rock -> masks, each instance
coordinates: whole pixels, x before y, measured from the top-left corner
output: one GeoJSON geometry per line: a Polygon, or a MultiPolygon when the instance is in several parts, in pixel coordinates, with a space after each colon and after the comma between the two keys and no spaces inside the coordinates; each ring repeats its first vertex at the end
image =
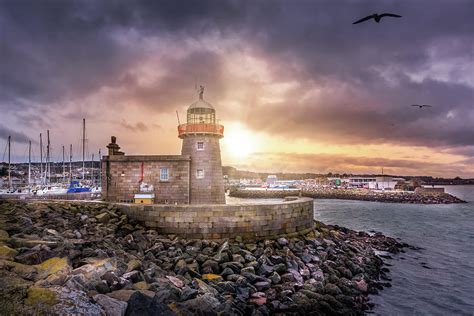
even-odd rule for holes
{"type": "Polygon", "coordinates": [[[179,314],[190,315],[212,315],[217,313],[215,312],[220,304],[219,300],[215,298],[211,293],[205,293],[204,295],[179,303],[176,306],[179,314]]]}
{"type": "Polygon", "coordinates": [[[282,237],[277,239],[277,243],[281,246],[287,246],[289,243],[289,241],[285,238],[282,237]]]}
{"type": "Polygon", "coordinates": [[[226,262],[221,264],[221,267],[224,269],[228,267],[232,269],[235,273],[240,273],[240,272],[243,267],[243,265],[239,262],[226,262]]]}
{"type": "Polygon", "coordinates": [[[288,272],[292,274],[295,280],[298,284],[303,285],[304,281],[303,278],[299,272],[293,269],[288,269],[288,272]]]}
{"type": "Polygon", "coordinates": [[[287,266],[283,263],[278,263],[280,264],[275,264],[273,267],[273,271],[274,271],[280,274],[287,272],[287,266]]]}
{"type": "Polygon", "coordinates": [[[184,301],[195,298],[198,294],[198,290],[190,288],[191,287],[186,286],[182,291],[181,296],[181,301],[184,301]]]}
{"type": "Polygon", "coordinates": [[[335,296],[341,294],[342,294],[342,292],[337,285],[329,283],[327,283],[324,288],[325,293],[329,294],[330,295],[335,296]]]}
{"type": "Polygon", "coordinates": [[[277,272],[273,272],[269,277],[270,281],[271,279],[272,284],[277,284],[281,282],[281,278],[279,274],[277,272]]]}
{"type": "Polygon", "coordinates": [[[109,222],[110,218],[110,215],[106,212],[99,214],[94,217],[101,223],[105,223],[104,224],[109,222]]]}
{"type": "Polygon", "coordinates": [[[253,252],[257,249],[257,245],[256,244],[252,244],[248,243],[249,244],[245,244],[245,247],[248,251],[253,252]]]}
{"type": "Polygon", "coordinates": [[[194,287],[198,289],[199,293],[204,294],[210,294],[214,296],[218,294],[218,291],[204,282],[204,281],[197,279],[193,279],[192,284],[193,282],[194,287]]]}
{"type": "Polygon", "coordinates": [[[166,276],[166,277],[172,284],[178,288],[183,288],[185,285],[185,283],[181,280],[180,279],[173,276],[166,276]]]}
{"type": "Polygon", "coordinates": [[[295,281],[294,277],[292,273],[285,273],[281,275],[281,281],[284,283],[289,282],[293,282],[295,281]]]}
{"type": "Polygon", "coordinates": [[[127,268],[126,272],[130,272],[134,270],[141,270],[142,264],[143,263],[139,260],[137,259],[131,259],[127,264],[127,268]]]}
{"type": "Polygon", "coordinates": [[[41,279],[48,278],[48,281],[58,281],[58,278],[62,278],[66,279],[67,275],[73,270],[69,262],[68,258],[60,258],[56,257],[47,260],[39,264],[34,266],[37,270],[38,274],[36,279],[41,279]]]}
{"type": "Polygon", "coordinates": [[[8,232],[4,230],[0,230],[0,242],[3,242],[8,240],[10,236],[9,236],[8,232]]]}
{"type": "Polygon", "coordinates": [[[9,247],[5,245],[0,245],[0,259],[2,259],[13,260],[18,253],[18,251],[9,247]]]}
{"type": "MultiPolygon", "coordinates": [[[[266,276],[270,274],[274,271],[274,267],[266,264],[262,264],[258,270],[258,274],[261,275],[266,276]]],[[[286,266],[285,267],[286,269],[286,266]]]]}
{"type": "Polygon", "coordinates": [[[129,272],[122,275],[122,279],[123,278],[132,282],[132,283],[136,283],[144,280],[142,273],[136,270],[129,272]]]}
{"type": "Polygon", "coordinates": [[[140,281],[136,283],[135,283],[132,285],[133,289],[138,290],[147,290],[151,287],[147,284],[148,283],[144,281],[140,281]]]}
{"type": "Polygon", "coordinates": [[[232,261],[237,262],[239,262],[243,264],[247,261],[239,254],[233,254],[232,257],[232,261]]]}
{"type": "Polygon", "coordinates": [[[260,281],[253,284],[258,291],[264,291],[270,288],[271,287],[271,283],[267,281],[260,281]]]}
{"type": "Polygon", "coordinates": [[[106,316],[124,316],[128,305],[127,303],[113,298],[109,296],[101,294],[96,294],[98,295],[93,296],[93,299],[104,309],[106,316]]]}
{"type": "Polygon", "coordinates": [[[136,292],[139,292],[151,298],[153,298],[155,294],[155,292],[146,290],[136,291],[138,290],[126,290],[122,289],[122,290],[113,291],[113,292],[106,294],[108,296],[117,300],[127,302],[132,295],[136,292]]]}
{"type": "Polygon", "coordinates": [[[222,282],[223,280],[222,276],[215,274],[203,274],[202,276],[202,280],[205,280],[213,282],[222,282]]]}
{"type": "Polygon", "coordinates": [[[100,279],[106,272],[113,271],[117,270],[116,264],[116,260],[111,258],[103,259],[96,259],[92,258],[88,264],[79,267],[73,270],[71,274],[83,274],[86,279],[100,279]]]}
{"type": "Polygon", "coordinates": [[[52,289],[32,286],[28,289],[27,293],[27,297],[25,301],[25,304],[32,306],[45,305],[52,306],[58,303],[58,299],[56,291],[52,289]]]}
{"type": "Polygon", "coordinates": [[[253,266],[248,266],[246,267],[245,267],[241,269],[241,273],[244,272],[252,273],[255,274],[255,270],[253,266]]]}
{"type": "Polygon", "coordinates": [[[202,264],[201,268],[210,267],[213,273],[219,273],[219,263],[216,262],[218,261],[212,260],[207,260],[202,264]]]}
{"type": "Polygon", "coordinates": [[[214,260],[218,262],[222,262],[223,258],[222,254],[224,250],[226,250],[228,247],[228,241],[225,241],[219,248],[215,256],[214,255],[214,260]]]}
{"type": "Polygon", "coordinates": [[[38,274],[37,269],[33,266],[26,265],[19,263],[11,261],[5,260],[1,260],[0,258],[0,269],[4,269],[13,272],[22,278],[26,280],[36,280],[37,274],[38,274]]]}
{"type": "Polygon", "coordinates": [[[131,295],[128,301],[128,305],[126,310],[125,315],[130,316],[145,316],[160,315],[167,316],[176,315],[165,303],[161,303],[154,299],[137,291],[131,295]]]}
{"type": "Polygon", "coordinates": [[[256,305],[265,305],[267,301],[267,299],[265,293],[259,292],[257,292],[252,294],[250,299],[249,302],[256,305]]]}
{"type": "Polygon", "coordinates": [[[368,286],[365,280],[361,279],[362,280],[354,281],[354,283],[355,285],[358,290],[364,293],[366,293],[368,289],[368,286]]]}
{"type": "Polygon", "coordinates": [[[5,315],[21,315],[26,314],[22,308],[24,299],[27,295],[27,289],[31,286],[32,282],[27,281],[21,278],[17,275],[15,273],[4,270],[0,270],[0,278],[1,282],[0,291],[0,314],[5,315]]]}

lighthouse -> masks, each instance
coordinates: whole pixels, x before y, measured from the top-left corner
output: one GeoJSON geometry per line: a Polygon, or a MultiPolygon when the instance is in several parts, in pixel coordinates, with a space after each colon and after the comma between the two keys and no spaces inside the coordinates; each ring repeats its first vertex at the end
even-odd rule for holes
{"type": "Polygon", "coordinates": [[[205,101],[203,97],[205,87],[201,86],[199,90],[199,99],[195,102],[191,104],[187,110],[187,123],[178,125],[178,137],[183,140],[181,154],[190,156],[191,160],[189,174],[190,179],[189,184],[190,204],[225,204],[225,198],[220,149],[219,139],[223,138],[224,127],[216,122],[216,113],[214,108],[210,103],[205,101]]]}

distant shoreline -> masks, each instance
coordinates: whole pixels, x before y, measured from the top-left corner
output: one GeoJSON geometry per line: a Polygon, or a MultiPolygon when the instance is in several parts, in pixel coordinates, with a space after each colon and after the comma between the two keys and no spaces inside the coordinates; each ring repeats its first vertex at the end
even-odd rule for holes
{"type": "Polygon", "coordinates": [[[331,199],[354,200],[369,201],[387,203],[424,204],[441,204],[468,203],[448,193],[426,194],[416,194],[412,192],[392,191],[379,192],[362,189],[324,189],[302,190],[266,190],[238,189],[236,190],[231,190],[229,195],[233,197],[246,198],[283,198],[290,195],[296,195],[300,194],[305,197],[310,197],[316,199],[331,199]]]}

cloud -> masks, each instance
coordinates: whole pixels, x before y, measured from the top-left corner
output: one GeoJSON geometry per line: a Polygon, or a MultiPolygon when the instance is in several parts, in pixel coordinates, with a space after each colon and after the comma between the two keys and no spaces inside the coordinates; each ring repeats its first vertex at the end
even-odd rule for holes
{"type": "Polygon", "coordinates": [[[0,138],[3,139],[7,140],[10,135],[11,137],[11,142],[27,143],[29,140],[28,136],[21,132],[17,132],[5,127],[2,125],[0,125],[0,138]]]}
{"type": "MultiPolygon", "coordinates": [[[[2,121],[10,129],[18,122],[18,134],[32,127],[43,129],[52,125],[67,129],[69,121],[85,117],[98,125],[119,121],[126,111],[134,111],[145,117],[152,115],[169,115],[191,103],[196,96],[193,87],[197,81],[206,85],[205,97],[212,101],[222,119],[242,122],[252,129],[288,139],[303,138],[316,143],[337,144],[383,144],[438,147],[441,151],[474,146],[474,86],[471,61],[474,45],[472,39],[474,1],[465,0],[453,2],[435,0],[374,2],[370,1],[247,1],[114,1],[100,2],[86,1],[26,0],[0,2],[0,25],[2,41],[0,49],[0,110],[14,120],[2,121]],[[370,13],[383,11],[399,13],[403,18],[351,25],[353,21],[370,13]],[[408,106],[415,103],[432,104],[433,108],[421,110],[408,106]]],[[[130,131],[146,131],[150,123],[146,119],[140,127],[141,119],[134,115],[135,124],[123,124],[130,131]]]]}
{"type": "Polygon", "coordinates": [[[124,120],[122,120],[119,124],[118,122],[119,126],[120,126],[124,128],[133,132],[143,132],[148,131],[148,127],[142,122],[138,122],[134,124],[131,124],[127,122],[124,120]]]}
{"type": "Polygon", "coordinates": [[[385,174],[402,175],[420,175],[424,174],[436,176],[451,175],[453,176],[461,174],[474,176],[474,171],[471,166],[472,159],[462,160],[452,164],[447,165],[441,162],[433,162],[414,159],[396,159],[372,157],[363,157],[340,154],[308,154],[281,152],[261,152],[250,155],[245,164],[237,166],[251,170],[255,170],[271,172],[284,171],[288,172],[343,173],[351,172],[355,174],[379,174],[383,167],[385,174]]]}

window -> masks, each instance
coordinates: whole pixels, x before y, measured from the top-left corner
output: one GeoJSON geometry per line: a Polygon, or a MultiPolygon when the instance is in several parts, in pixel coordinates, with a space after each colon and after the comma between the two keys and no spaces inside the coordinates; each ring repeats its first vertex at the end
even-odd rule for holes
{"type": "Polygon", "coordinates": [[[204,177],[204,170],[202,169],[197,169],[196,172],[196,178],[199,179],[203,179],[204,177]]]}
{"type": "Polygon", "coordinates": [[[197,142],[197,150],[204,150],[204,142],[200,141],[202,142],[197,142]]]}
{"type": "Polygon", "coordinates": [[[169,179],[169,177],[168,168],[160,168],[160,181],[168,181],[169,179]]]}

